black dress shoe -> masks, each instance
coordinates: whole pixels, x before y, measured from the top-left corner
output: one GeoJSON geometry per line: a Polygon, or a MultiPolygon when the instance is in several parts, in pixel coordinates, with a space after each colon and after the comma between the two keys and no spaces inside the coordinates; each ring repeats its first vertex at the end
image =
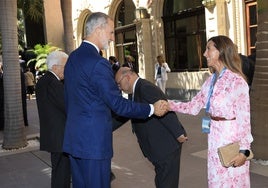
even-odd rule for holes
{"type": "Polygon", "coordinates": [[[116,178],[113,172],[111,170],[110,177],[110,182],[111,182],[116,178]]]}

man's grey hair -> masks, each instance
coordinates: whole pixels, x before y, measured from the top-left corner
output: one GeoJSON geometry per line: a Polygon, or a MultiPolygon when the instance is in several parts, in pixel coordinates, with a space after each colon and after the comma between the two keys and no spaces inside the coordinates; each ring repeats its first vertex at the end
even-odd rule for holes
{"type": "Polygon", "coordinates": [[[99,27],[103,27],[107,25],[109,19],[112,19],[109,16],[104,13],[100,12],[94,12],[96,13],[92,13],[88,18],[86,22],[85,31],[85,36],[87,36],[93,33],[94,30],[99,27]]]}
{"type": "Polygon", "coordinates": [[[47,57],[46,61],[48,69],[48,70],[52,70],[53,65],[61,65],[62,63],[62,58],[68,58],[68,56],[65,52],[59,51],[54,51],[50,53],[47,57]]]}

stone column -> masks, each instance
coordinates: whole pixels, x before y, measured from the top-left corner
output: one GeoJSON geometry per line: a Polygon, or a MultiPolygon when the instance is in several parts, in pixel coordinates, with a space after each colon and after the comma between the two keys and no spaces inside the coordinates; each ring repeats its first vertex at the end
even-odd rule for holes
{"type": "Polygon", "coordinates": [[[153,63],[154,63],[152,55],[152,41],[151,26],[151,22],[149,18],[145,18],[147,19],[141,19],[137,20],[136,25],[137,43],[138,57],[139,69],[139,73],[140,77],[145,78],[150,81],[154,82],[154,74],[153,63]]]}
{"type": "Polygon", "coordinates": [[[203,4],[206,8],[205,12],[206,18],[206,25],[207,35],[207,39],[211,38],[212,36],[221,35],[225,35],[229,36],[229,30],[230,26],[227,8],[226,1],[227,0],[213,0],[215,1],[208,0],[204,0],[203,3],[203,4]]]}
{"type": "Polygon", "coordinates": [[[226,2],[226,0],[216,0],[216,5],[217,17],[217,21],[218,35],[224,35],[229,36],[229,30],[230,26],[228,14],[226,2]]]}

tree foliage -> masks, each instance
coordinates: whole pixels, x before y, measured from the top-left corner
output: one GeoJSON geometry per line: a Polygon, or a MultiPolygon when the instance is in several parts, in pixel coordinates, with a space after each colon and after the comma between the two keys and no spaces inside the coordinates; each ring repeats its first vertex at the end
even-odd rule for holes
{"type": "Polygon", "coordinates": [[[44,14],[43,5],[43,0],[18,0],[17,3],[18,8],[22,9],[25,17],[30,17],[33,21],[37,22],[42,19],[39,18],[43,18],[44,14]]]}
{"type": "Polygon", "coordinates": [[[47,71],[47,67],[46,60],[48,54],[53,51],[60,50],[62,50],[59,47],[53,46],[50,44],[43,45],[39,44],[38,44],[34,46],[34,50],[32,51],[36,54],[36,58],[34,58],[28,61],[27,64],[28,65],[32,63],[33,62],[35,62],[35,69],[40,71],[43,72],[47,71]]]}

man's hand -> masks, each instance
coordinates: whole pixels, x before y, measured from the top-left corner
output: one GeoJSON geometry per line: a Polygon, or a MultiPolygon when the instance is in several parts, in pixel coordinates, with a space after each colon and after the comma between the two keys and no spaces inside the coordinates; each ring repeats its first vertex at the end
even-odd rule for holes
{"type": "Polygon", "coordinates": [[[167,101],[163,100],[159,100],[153,104],[154,106],[154,113],[156,116],[160,116],[160,117],[164,115],[168,112],[168,105],[167,101]]]}
{"type": "Polygon", "coordinates": [[[179,136],[177,139],[178,142],[183,143],[188,140],[188,137],[183,134],[184,135],[179,136]]]}

